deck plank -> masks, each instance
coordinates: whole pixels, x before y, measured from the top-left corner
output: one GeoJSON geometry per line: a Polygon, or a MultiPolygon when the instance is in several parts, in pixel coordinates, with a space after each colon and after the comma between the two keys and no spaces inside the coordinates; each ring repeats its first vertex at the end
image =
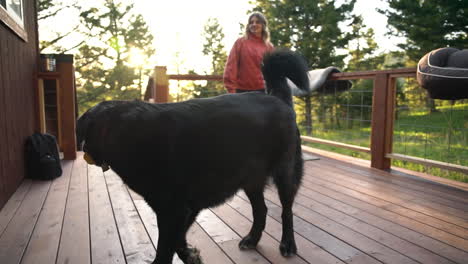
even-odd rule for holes
{"type": "MultiPolygon", "coordinates": [[[[297,197],[296,202],[304,207],[319,213],[334,221],[346,226],[351,229],[377,241],[382,244],[404,255],[409,256],[413,259],[422,263],[431,263],[435,264],[448,263],[454,263],[447,259],[435,254],[424,248],[405,239],[401,238],[402,233],[409,231],[407,230],[396,228],[384,230],[385,226],[377,226],[379,219],[365,214],[358,216],[359,212],[355,212],[351,211],[350,214],[336,210],[333,208],[329,207],[320,200],[314,200],[301,194],[297,197]]],[[[383,223],[389,226],[392,226],[387,223],[383,223]]]]}
{"type": "Polygon", "coordinates": [[[413,197],[405,195],[401,193],[396,193],[390,192],[384,188],[383,188],[370,184],[366,187],[360,186],[350,183],[346,180],[334,178],[335,174],[327,172],[323,170],[308,170],[306,174],[307,175],[305,180],[312,180],[316,177],[329,182],[334,185],[341,186],[370,196],[375,197],[393,204],[396,204],[414,211],[454,224],[464,228],[468,228],[468,221],[457,216],[451,215],[441,211],[434,207],[441,207],[437,206],[427,206],[412,202],[413,197]]]}
{"type": "Polygon", "coordinates": [[[25,179],[19,187],[1,210],[0,213],[0,236],[2,235],[8,225],[15,214],[22,203],[26,195],[30,189],[32,182],[33,181],[29,179],[25,179]]]}
{"type": "Polygon", "coordinates": [[[21,205],[0,238],[0,260],[4,263],[13,264],[20,263],[22,257],[30,238],[48,192],[52,181],[33,181],[30,190],[27,194],[21,205]]]}
{"type": "Polygon", "coordinates": [[[347,195],[318,185],[314,186],[312,184],[304,188],[299,192],[309,197],[319,199],[326,202],[328,206],[340,210],[363,220],[367,219],[372,224],[391,233],[398,233],[399,236],[411,242],[431,250],[435,253],[458,262],[466,257],[465,252],[450,245],[450,241],[445,238],[449,237],[454,235],[445,231],[445,228],[441,222],[438,229],[422,221],[417,221],[412,216],[413,212],[409,211],[404,211],[399,214],[395,206],[387,206],[376,201],[376,203],[369,203],[360,199],[360,196],[347,195]]]}
{"type": "MultiPolygon", "coordinates": [[[[228,225],[241,237],[242,237],[249,233],[252,223],[246,218],[229,206],[227,204],[214,208],[211,211],[215,213],[222,221],[228,225]]],[[[278,263],[285,262],[293,264],[303,264],[307,263],[301,258],[297,256],[291,257],[287,259],[280,255],[279,246],[279,242],[266,233],[263,233],[262,237],[257,247],[257,251],[269,261],[273,263],[278,263]]]]}
{"type": "Polygon", "coordinates": [[[457,262],[467,257],[463,251],[455,248],[433,237],[437,237],[441,239],[447,236],[446,232],[421,223],[405,216],[394,213],[357,199],[351,196],[347,196],[341,193],[328,190],[319,186],[312,186],[302,188],[299,195],[303,195],[306,197],[319,201],[328,206],[364,221],[390,233],[398,236],[410,242],[420,246],[440,255],[457,262]],[[430,234],[433,234],[431,238],[430,234]]]}
{"type": "MultiPolygon", "coordinates": [[[[330,253],[321,248],[305,238],[299,233],[295,231],[295,237],[298,250],[298,256],[304,259],[310,263],[321,263],[325,264],[340,263],[345,263],[330,253]]],[[[236,196],[231,200],[226,203],[235,210],[251,221],[253,221],[252,213],[250,204],[246,201],[237,196],[236,196]]],[[[282,233],[282,228],[281,224],[269,216],[267,216],[266,226],[264,231],[278,241],[282,240],[281,239],[282,233]]]]}
{"type": "MultiPolygon", "coordinates": [[[[357,259],[359,263],[381,263],[380,261],[370,255],[367,254],[355,247],[339,239],[335,236],[317,226],[310,223],[299,217],[295,213],[294,220],[294,228],[299,234],[338,258],[347,263],[356,263],[357,259]]],[[[271,202],[267,201],[268,211],[268,215],[276,221],[281,222],[281,211],[276,210],[272,211],[271,209],[277,207],[279,210],[279,207],[271,202]]],[[[242,198],[247,203],[249,202],[244,193],[239,193],[238,196],[242,198]]]]}
{"type": "Polygon", "coordinates": [[[70,178],[72,172],[73,162],[69,161],[63,161],[62,166],[63,172],[61,176],[53,180],[48,194],[27,248],[21,263],[27,264],[34,263],[55,263],[57,255],[56,253],[59,246],[66,202],[69,188],[70,178]]]}
{"type": "Polygon", "coordinates": [[[382,212],[382,215],[388,215],[392,217],[404,217],[432,227],[443,230],[446,232],[463,237],[463,234],[466,234],[466,229],[461,227],[433,217],[387,201],[353,190],[343,186],[336,185],[327,181],[317,178],[312,181],[307,180],[303,181],[303,186],[310,189],[319,190],[326,193],[331,192],[347,199],[352,198],[350,201],[357,201],[362,206],[367,207],[371,211],[378,209],[377,212],[382,212]],[[389,214],[386,212],[391,212],[396,214],[389,214]]]}
{"type": "MultiPolygon", "coordinates": [[[[463,229],[463,228],[452,223],[446,223],[435,215],[431,215],[427,213],[427,207],[425,213],[416,210],[412,206],[400,199],[399,203],[396,202],[400,198],[391,197],[393,194],[383,191],[379,192],[366,190],[366,189],[347,186],[343,186],[334,182],[327,181],[317,177],[309,186],[315,184],[324,186],[352,196],[356,198],[373,204],[383,209],[392,211],[397,213],[399,212],[403,215],[409,217],[414,217],[424,225],[418,224],[411,226],[406,226],[418,230],[425,229],[424,233],[429,233],[431,237],[438,239],[452,245],[457,245],[457,247],[465,251],[468,247],[468,241],[460,236],[466,234],[464,231],[459,233],[461,235],[456,235],[446,232],[435,229],[424,224],[428,222],[439,223],[447,226],[454,225],[458,229],[463,229]]],[[[308,186],[307,182],[303,184],[308,186]]]]}
{"type": "MultiPolygon", "coordinates": [[[[371,184],[402,193],[406,195],[413,196],[425,200],[434,202],[448,208],[458,209],[458,211],[467,212],[468,210],[468,204],[464,196],[456,196],[456,197],[444,195],[444,193],[439,191],[435,191],[430,188],[420,187],[417,185],[417,181],[409,182],[402,184],[397,180],[388,177],[390,174],[384,172],[372,173],[368,171],[351,168],[341,165],[329,166],[332,164],[322,163],[314,167],[317,169],[323,168],[330,172],[335,172],[339,175],[346,171],[351,177],[346,176],[348,180],[353,180],[355,184],[362,185],[373,183],[371,184]]],[[[464,214],[464,216],[468,216],[468,214],[464,214]]]]}
{"type": "Polygon", "coordinates": [[[236,263],[241,264],[245,263],[245,264],[249,263],[262,264],[272,263],[267,260],[255,250],[239,250],[238,243],[240,242],[240,238],[238,239],[225,241],[219,243],[220,246],[226,254],[228,254],[231,259],[236,263]]]}
{"type": "Polygon", "coordinates": [[[196,220],[201,227],[211,236],[216,243],[221,243],[226,241],[235,240],[239,240],[240,236],[238,235],[221,220],[217,217],[214,213],[207,209],[201,211],[196,220]]]}
{"type": "MultiPolygon", "coordinates": [[[[310,210],[296,203],[295,204],[295,215],[320,228],[352,246],[385,263],[417,263],[416,261],[360,233],[328,218],[320,214],[310,210]]],[[[279,199],[276,195],[272,195],[266,191],[265,196],[268,200],[267,205],[269,209],[269,214],[279,221],[281,218],[281,211],[279,199]]]]}
{"type": "Polygon", "coordinates": [[[91,263],[90,246],[89,218],[88,185],[87,164],[81,157],[82,155],[78,154],[78,159],[74,162],[73,173],[70,180],[70,187],[64,219],[60,245],[56,264],[86,264],[91,263]]]}
{"type": "Polygon", "coordinates": [[[346,171],[349,175],[343,175],[343,170],[338,166],[329,166],[319,165],[314,168],[312,168],[308,171],[321,171],[326,170],[326,172],[340,180],[355,185],[365,187],[369,187],[370,185],[374,188],[389,191],[396,194],[403,199],[419,204],[433,208],[443,212],[449,213],[461,218],[466,219],[468,218],[468,203],[451,199],[441,197],[437,194],[433,194],[397,185],[395,183],[384,181],[385,177],[366,177],[359,173],[346,171]]]}
{"type": "MultiPolygon", "coordinates": [[[[314,167],[322,165],[333,168],[339,169],[359,176],[365,179],[375,179],[382,182],[391,183],[401,188],[430,194],[457,202],[466,203],[468,202],[468,198],[463,190],[428,181],[421,178],[404,176],[402,173],[397,174],[379,170],[376,169],[343,162],[338,162],[329,158],[324,158],[321,163],[311,164],[306,164],[306,166],[314,166],[314,167]]],[[[464,183],[456,182],[460,185],[464,183]]]]}
{"type": "Polygon", "coordinates": [[[233,264],[233,262],[222,250],[209,236],[201,227],[196,221],[189,230],[187,235],[187,239],[189,243],[199,249],[202,259],[206,263],[214,263],[233,264]]]}
{"type": "Polygon", "coordinates": [[[356,169],[369,172],[373,175],[382,175],[388,178],[408,182],[412,185],[418,185],[428,189],[439,190],[445,193],[457,196],[463,196],[467,199],[466,193],[468,192],[468,183],[461,182],[431,175],[424,173],[396,167],[392,167],[389,171],[384,171],[373,168],[372,169],[370,160],[366,160],[337,153],[308,147],[303,145],[303,150],[317,156],[321,159],[321,163],[329,161],[337,166],[346,167],[345,171],[348,170],[356,169]]]}
{"type": "Polygon", "coordinates": [[[128,264],[152,263],[156,256],[156,251],[149,237],[138,213],[134,205],[129,192],[120,177],[113,171],[110,170],[105,173],[105,177],[107,184],[112,205],[117,225],[125,255],[128,264]]]}
{"type": "Polygon", "coordinates": [[[89,211],[90,227],[91,249],[91,259],[93,264],[105,264],[126,263],[124,254],[116,224],[106,184],[102,170],[99,167],[87,165],[88,172],[89,192],[89,211]]]}
{"type": "MultiPolygon", "coordinates": [[[[422,228],[422,233],[433,229],[425,229],[432,227],[462,238],[467,239],[468,237],[468,230],[461,227],[438,219],[412,210],[392,203],[348,189],[344,187],[335,185],[317,178],[312,181],[305,180],[302,187],[331,197],[340,197],[340,200],[369,212],[376,213],[378,216],[389,220],[398,219],[401,224],[408,227],[419,226],[422,228]]],[[[429,232],[433,233],[434,231],[429,232]]]]}
{"type": "Polygon", "coordinates": [[[197,218],[197,222],[203,229],[235,263],[271,263],[255,250],[249,251],[241,251],[238,246],[241,239],[230,227],[215,215],[212,211],[207,209],[202,211],[197,218]]]}

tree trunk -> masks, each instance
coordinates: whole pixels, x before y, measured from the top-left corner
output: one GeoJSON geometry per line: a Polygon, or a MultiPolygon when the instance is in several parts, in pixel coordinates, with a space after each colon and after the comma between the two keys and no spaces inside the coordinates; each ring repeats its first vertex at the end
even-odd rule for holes
{"type": "Polygon", "coordinates": [[[334,112],[335,120],[336,128],[342,129],[341,128],[340,117],[340,113],[339,109],[337,105],[336,105],[332,108],[334,108],[334,112]]]}
{"type": "Polygon", "coordinates": [[[428,97],[426,103],[426,107],[429,108],[429,112],[432,113],[438,112],[436,108],[434,99],[428,97]]]}
{"type": "Polygon", "coordinates": [[[306,131],[307,135],[312,135],[312,107],[311,98],[310,96],[306,96],[304,99],[305,105],[305,109],[306,127],[306,131]]]}

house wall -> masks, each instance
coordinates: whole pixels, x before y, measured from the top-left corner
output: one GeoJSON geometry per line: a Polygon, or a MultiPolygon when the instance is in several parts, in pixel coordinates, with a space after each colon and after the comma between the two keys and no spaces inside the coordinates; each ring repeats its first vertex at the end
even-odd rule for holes
{"type": "Polygon", "coordinates": [[[35,8],[36,0],[24,0],[25,31],[27,32],[27,41],[23,40],[0,20],[0,208],[2,208],[8,199],[15,191],[25,176],[24,161],[24,143],[27,136],[31,135],[38,126],[37,118],[36,93],[37,86],[36,75],[38,71],[38,57],[39,59],[36,7],[35,8]]]}

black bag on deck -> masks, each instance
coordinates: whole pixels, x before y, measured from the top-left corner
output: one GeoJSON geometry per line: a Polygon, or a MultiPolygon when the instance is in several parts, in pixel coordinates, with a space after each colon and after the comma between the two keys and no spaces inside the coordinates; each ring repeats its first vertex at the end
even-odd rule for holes
{"type": "Polygon", "coordinates": [[[61,161],[60,160],[56,138],[52,135],[48,134],[43,134],[35,132],[35,133],[27,138],[25,146],[25,156],[27,177],[33,179],[48,180],[56,178],[62,175],[61,161]]]}

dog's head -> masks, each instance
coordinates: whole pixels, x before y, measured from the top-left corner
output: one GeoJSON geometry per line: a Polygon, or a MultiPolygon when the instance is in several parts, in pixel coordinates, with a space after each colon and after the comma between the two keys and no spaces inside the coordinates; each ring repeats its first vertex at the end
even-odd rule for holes
{"type": "Polygon", "coordinates": [[[127,101],[104,101],[94,106],[88,110],[77,120],[76,131],[78,149],[85,151],[84,159],[90,164],[100,166],[104,171],[110,168],[104,160],[103,153],[104,148],[103,139],[105,139],[108,132],[109,123],[107,122],[105,112],[118,105],[125,103],[127,101]]]}
{"type": "Polygon", "coordinates": [[[105,148],[104,141],[107,132],[106,125],[101,123],[98,118],[91,121],[88,125],[87,129],[82,146],[83,146],[84,158],[88,164],[95,165],[101,167],[103,171],[106,171],[110,168],[105,160],[104,154],[105,148]]]}
{"type": "Polygon", "coordinates": [[[87,131],[90,124],[96,117],[99,114],[105,110],[121,104],[128,101],[103,101],[94,106],[87,110],[84,114],[79,117],[77,121],[76,130],[77,144],[78,150],[82,150],[83,145],[87,131]]]}

